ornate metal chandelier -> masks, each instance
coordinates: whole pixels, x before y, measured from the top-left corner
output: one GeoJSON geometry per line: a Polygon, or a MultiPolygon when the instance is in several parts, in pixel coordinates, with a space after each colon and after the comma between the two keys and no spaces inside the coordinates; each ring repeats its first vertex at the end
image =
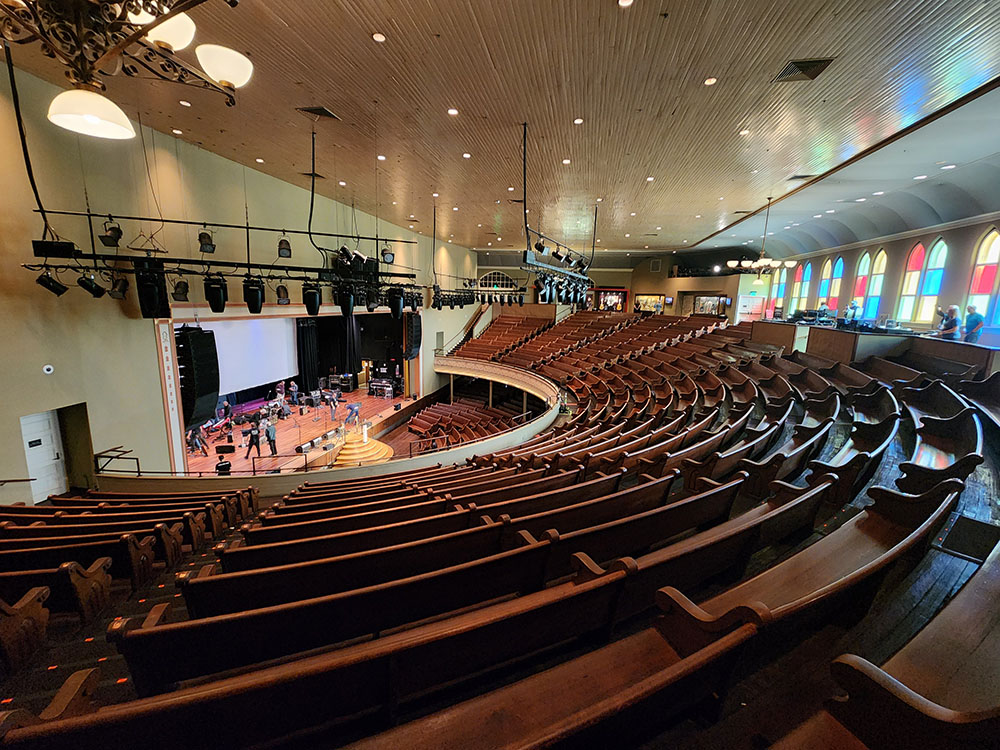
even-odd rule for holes
{"type": "MultiPolygon", "coordinates": [[[[215,91],[223,95],[228,106],[235,105],[235,90],[249,82],[254,66],[244,55],[220,45],[200,44],[194,50],[201,69],[190,64],[176,54],[192,43],[197,28],[186,12],[205,0],[124,0],[120,2],[105,0],[0,0],[0,36],[9,43],[24,44],[40,41],[44,54],[57,60],[66,67],[66,75],[75,88],[61,93],[52,100],[47,118],[55,124],[78,133],[99,137],[117,139],[134,137],[135,132],[126,114],[102,93],[105,89],[102,77],[121,73],[135,77],[147,73],[159,79],[215,91]]],[[[239,0],[224,0],[234,8],[239,0]]]]}

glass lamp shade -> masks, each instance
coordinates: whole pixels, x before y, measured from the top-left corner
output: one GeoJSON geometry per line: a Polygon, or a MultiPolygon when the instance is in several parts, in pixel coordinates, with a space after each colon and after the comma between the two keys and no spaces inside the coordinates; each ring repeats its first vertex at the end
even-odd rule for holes
{"type": "Polygon", "coordinates": [[[235,89],[244,86],[250,79],[253,73],[253,65],[247,57],[236,51],[223,46],[211,44],[204,44],[196,47],[195,52],[201,67],[209,77],[221,84],[229,86],[235,89]]]}
{"type": "Polygon", "coordinates": [[[125,113],[112,101],[99,93],[84,89],[75,89],[60,93],[51,101],[47,116],[50,122],[73,132],[96,137],[111,139],[129,139],[135,137],[134,128],[125,113]]]}
{"type": "Polygon", "coordinates": [[[779,268],[783,265],[782,261],[778,260],[770,260],[770,266],[775,269],[779,268]]]}
{"type": "Polygon", "coordinates": [[[748,268],[752,266],[753,262],[754,261],[748,260],[741,260],[740,262],[740,266],[744,268],[748,268]]]}
{"type": "Polygon", "coordinates": [[[155,20],[155,16],[141,9],[139,12],[135,13],[129,12],[127,16],[129,22],[136,25],[145,25],[155,20]]]}
{"type": "Polygon", "coordinates": [[[731,268],[735,268],[739,265],[739,261],[737,260],[728,260],[726,263],[727,267],[731,268]]]}
{"type": "Polygon", "coordinates": [[[172,17],[149,31],[146,35],[146,39],[160,46],[164,46],[176,52],[184,49],[189,46],[193,39],[196,31],[196,26],[192,19],[183,12],[172,17]]]}
{"type": "Polygon", "coordinates": [[[753,280],[752,285],[756,286],[760,286],[764,284],[764,283],[762,279],[759,275],[753,280]]]}
{"type": "Polygon", "coordinates": [[[784,264],[786,268],[793,268],[797,265],[797,261],[789,260],[785,260],[784,264]]]}

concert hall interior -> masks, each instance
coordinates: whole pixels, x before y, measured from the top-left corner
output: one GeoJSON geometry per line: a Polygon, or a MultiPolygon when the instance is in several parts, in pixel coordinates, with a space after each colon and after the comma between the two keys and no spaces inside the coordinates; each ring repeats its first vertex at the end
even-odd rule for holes
{"type": "Polygon", "coordinates": [[[0,0],[0,392],[0,744],[0,748],[586,748],[708,750],[998,750],[1000,743],[1000,5],[982,0],[744,0],[311,0],[0,0]]]}

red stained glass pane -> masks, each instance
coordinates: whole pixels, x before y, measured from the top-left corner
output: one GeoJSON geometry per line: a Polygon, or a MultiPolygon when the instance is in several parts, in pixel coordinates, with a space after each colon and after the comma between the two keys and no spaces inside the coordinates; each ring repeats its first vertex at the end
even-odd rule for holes
{"type": "Polygon", "coordinates": [[[992,293],[997,271],[997,266],[993,265],[989,266],[980,266],[976,267],[972,287],[972,294],[980,294],[987,295],[992,293]]]}
{"type": "Polygon", "coordinates": [[[868,276],[862,276],[857,279],[855,284],[854,291],[854,297],[862,297],[866,296],[868,276]]]}
{"type": "Polygon", "coordinates": [[[923,269],[925,254],[925,249],[922,244],[918,244],[913,250],[910,255],[906,267],[908,271],[919,271],[923,269]]]}
{"type": "Polygon", "coordinates": [[[796,270],[794,278],[794,282],[801,282],[803,274],[803,266],[799,265],[796,270]]]}

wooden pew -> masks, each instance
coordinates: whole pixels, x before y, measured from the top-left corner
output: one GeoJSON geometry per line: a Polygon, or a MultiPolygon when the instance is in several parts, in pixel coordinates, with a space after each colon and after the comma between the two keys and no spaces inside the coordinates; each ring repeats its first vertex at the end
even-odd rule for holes
{"type": "Polygon", "coordinates": [[[186,513],[160,519],[148,520],[143,518],[101,523],[91,523],[88,517],[74,517],[75,523],[49,523],[57,519],[50,519],[23,524],[16,524],[10,521],[0,521],[0,541],[18,539],[64,537],[105,536],[113,534],[133,533],[138,536],[155,535],[160,543],[157,551],[163,554],[164,560],[172,560],[174,544],[166,542],[173,537],[172,531],[179,526],[182,542],[191,546],[192,551],[200,551],[205,545],[205,513],[186,513]],[[171,534],[164,535],[157,533],[157,527],[162,525],[171,530],[171,534]]]}
{"type": "Polygon", "coordinates": [[[814,426],[799,425],[794,428],[792,437],[769,456],[759,461],[744,459],[737,465],[739,469],[748,473],[750,477],[744,490],[748,496],[755,498],[764,498],[772,481],[793,476],[806,468],[809,461],[821,451],[833,427],[834,419],[828,417],[814,426]]]}
{"type": "Polygon", "coordinates": [[[97,616],[110,602],[111,577],[109,573],[112,563],[111,557],[97,559],[87,568],[75,562],[65,562],[55,568],[0,572],[0,601],[18,601],[31,590],[37,587],[45,587],[51,592],[46,601],[46,609],[56,613],[76,613],[84,624],[97,616]]]}
{"type": "Polygon", "coordinates": [[[984,459],[984,442],[982,426],[972,407],[967,407],[949,419],[938,419],[927,416],[923,417],[916,433],[916,441],[914,453],[910,460],[898,465],[903,474],[895,480],[896,486],[905,492],[916,493],[924,491],[945,479],[956,478],[964,481],[984,459]]]}
{"type": "Polygon", "coordinates": [[[964,398],[977,408],[982,416],[991,422],[996,430],[1000,430],[1000,372],[994,372],[987,380],[979,381],[963,380],[958,383],[958,388],[964,398]]]}
{"type": "Polygon", "coordinates": [[[75,510],[49,506],[0,506],[0,522],[8,521],[16,525],[24,525],[40,522],[46,525],[113,524],[132,521],[147,522],[168,522],[175,519],[180,521],[186,513],[196,514],[204,512],[205,531],[211,533],[213,539],[220,539],[227,530],[222,504],[208,503],[203,508],[192,511],[185,508],[147,511],[141,510],[131,511],[120,506],[100,508],[88,508],[84,510],[75,510]]]}
{"type": "Polygon", "coordinates": [[[67,561],[75,561],[88,570],[96,561],[109,557],[112,562],[109,572],[113,578],[124,578],[131,582],[133,590],[140,587],[153,578],[154,547],[155,541],[150,535],[141,539],[132,534],[123,534],[118,538],[110,540],[84,541],[77,543],[0,551],[0,571],[13,571],[46,570],[57,568],[67,561]]]}
{"type": "Polygon", "coordinates": [[[240,499],[236,496],[227,496],[215,501],[190,500],[160,501],[152,501],[142,498],[127,500],[88,498],[50,498],[54,506],[71,514],[76,514],[89,511],[107,510],[114,512],[128,513],[146,511],[162,511],[199,512],[204,510],[209,501],[223,505],[227,526],[235,526],[241,518],[249,519],[249,515],[244,513],[241,508],[247,505],[248,501],[240,499]]]}
{"type": "Polygon", "coordinates": [[[843,655],[832,663],[832,674],[848,696],[831,702],[829,712],[872,750],[899,750],[912,747],[958,750],[985,750],[996,747],[1000,733],[1000,685],[996,678],[1000,647],[1000,546],[996,547],[979,569],[952,600],[911,640],[879,668],[857,655],[843,655]]]}
{"type": "Polygon", "coordinates": [[[835,455],[826,461],[812,460],[807,465],[811,473],[806,479],[809,484],[816,478],[829,473],[834,473],[841,479],[832,490],[829,501],[837,507],[845,506],[874,474],[878,467],[880,461],[897,434],[900,420],[898,415],[889,415],[881,422],[876,423],[859,421],[854,422],[848,438],[835,455]]]}
{"type": "Polygon", "coordinates": [[[872,356],[860,362],[856,361],[852,363],[853,367],[890,387],[917,387],[928,381],[926,375],[921,371],[876,356],[872,356]]]}
{"type": "Polygon", "coordinates": [[[222,502],[226,503],[235,502],[240,516],[246,518],[252,516],[256,509],[259,497],[259,489],[252,486],[243,489],[214,492],[175,492],[163,493],[138,491],[118,492],[89,490],[85,497],[63,496],[53,496],[48,499],[55,505],[64,505],[78,503],[88,500],[104,501],[113,504],[126,503],[132,505],[167,505],[192,502],[193,503],[222,502]]]}
{"type": "MultiPolygon", "coordinates": [[[[754,429],[747,428],[745,438],[724,452],[715,451],[701,461],[690,459],[683,459],[680,468],[685,488],[692,488],[696,486],[699,479],[704,478],[716,480],[724,478],[736,470],[742,459],[754,459],[767,450],[768,446],[781,434],[784,420],[765,420],[763,425],[754,429]]],[[[791,412],[792,404],[788,403],[786,414],[791,412]]]]}
{"type": "Polygon", "coordinates": [[[16,672],[27,664],[38,649],[45,642],[49,613],[44,604],[50,592],[46,586],[38,586],[30,589],[10,604],[4,599],[0,599],[0,665],[6,675],[16,672]]]}

